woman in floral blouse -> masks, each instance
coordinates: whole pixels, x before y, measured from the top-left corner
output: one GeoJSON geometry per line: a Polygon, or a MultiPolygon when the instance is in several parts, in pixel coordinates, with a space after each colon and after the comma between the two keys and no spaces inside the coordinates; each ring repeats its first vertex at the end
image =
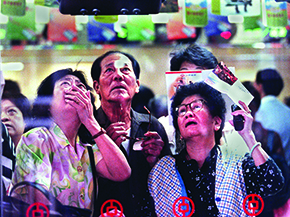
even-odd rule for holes
{"type": "MultiPolygon", "coordinates": [[[[66,205],[82,208],[92,209],[93,187],[93,182],[92,169],[96,169],[98,175],[116,181],[123,181],[129,177],[131,170],[127,162],[125,157],[117,146],[100,126],[93,116],[93,101],[90,92],[91,88],[88,85],[82,71],[67,69],[63,69],[53,73],[44,79],[38,88],[37,97],[33,105],[34,123],[42,126],[33,129],[23,135],[16,151],[16,167],[12,183],[15,184],[22,181],[27,181],[36,182],[40,184],[48,190],[62,203],[66,205]],[[87,146],[92,146],[95,162],[95,168],[91,168],[87,146]],[[93,139],[93,145],[87,144],[93,139]]],[[[43,200],[43,198],[37,198],[38,202],[43,200]]]]}

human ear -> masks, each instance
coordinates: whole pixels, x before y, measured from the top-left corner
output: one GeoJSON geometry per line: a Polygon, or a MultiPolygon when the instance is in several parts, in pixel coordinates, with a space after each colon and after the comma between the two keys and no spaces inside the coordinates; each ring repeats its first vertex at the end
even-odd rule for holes
{"type": "Polygon", "coordinates": [[[139,93],[140,86],[140,82],[138,78],[136,81],[136,88],[135,93],[139,93]]]}
{"type": "Polygon", "coordinates": [[[95,80],[94,79],[93,86],[93,87],[97,94],[99,94],[100,90],[98,89],[100,89],[99,84],[99,82],[95,80]]]}
{"type": "Polygon", "coordinates": [[[220,129],[222,121],[220,117],[216,116],[215,118],[214,116],[214,130],[217,131],[220,129]]]}

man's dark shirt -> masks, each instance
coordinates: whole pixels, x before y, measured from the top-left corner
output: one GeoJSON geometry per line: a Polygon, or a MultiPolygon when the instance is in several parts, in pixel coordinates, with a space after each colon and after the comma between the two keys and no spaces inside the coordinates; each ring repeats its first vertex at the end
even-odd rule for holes
{"type": "MultiPolygon", "coordinates": [[[[155,216],[154,203],[149,193],[147,185],[148,174],[152,168],[147,161],[142,151],[134,151],[133,148],[134,140],[130,140],[129,151],[129,156],[123,147],[121,145],[121,149],[128,161],[132,171],[131,176],[128,180],[121,182],[116,182],[103,178],[98,178],[98,198],[96,203],[95,203],[97,211],[100,211],[102,204],[108,200],[114,199],[120,202],[123,207],[125,217],[132,217],[155,216]]],[[[144,137],[144,134],[148,131],[149,115],[145,114],[140,114],[131,109],[131,137],[135,138],[144,137]]],[[[154,117],[151,118],[150,131],[157,131],[164,143],[164,146],[159,158],[161,158],[166,155],[171,155],[170,149],[166,132],[160,122],[154,117]]],[[[96,111],[95,116],[101,127],[105,129],[111,124],[101,107],[96,111]]]]}

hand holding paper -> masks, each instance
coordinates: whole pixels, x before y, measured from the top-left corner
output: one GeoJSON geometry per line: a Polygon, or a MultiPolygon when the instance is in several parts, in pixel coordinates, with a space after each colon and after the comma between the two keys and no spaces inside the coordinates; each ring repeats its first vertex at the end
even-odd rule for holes
{"type": "Polygon", "coordinates": [[[227,67],[227,66],[222,62],[217,65],[217,66],[208,76],[205,80],[205,84],[206,83],[222,93],[224,93],[228,95],[232,100],[235,104],[239,105],[239,101],[243,101],[247,106],[252,101],[253,97],[250,93],[243,85],[233,73],[227,67]]]}

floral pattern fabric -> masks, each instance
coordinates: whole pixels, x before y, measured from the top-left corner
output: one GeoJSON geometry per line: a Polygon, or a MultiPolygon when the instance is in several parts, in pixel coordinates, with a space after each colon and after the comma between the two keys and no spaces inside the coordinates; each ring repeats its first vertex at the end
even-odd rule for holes
{"type": "MultiPolygon", "coordinates": [[[[43,127],[33,129],[23,135],[16,151],[16,166],[12,182],[13,184],[24,181],[36,182],[46,187],[62,204],[82,208],[92,209],[91,199],[92,199],[93,186],[92,171],[87,148],[88,144],[82,144],[77,137],[76,145],[76,149],[70,144],[61,129],[55,123],[49,130],[43,127]]],[[[102,156],[96,144],[92,146],[94,154],[95,162],[97,165],[102,158],[102,156]]]]}

